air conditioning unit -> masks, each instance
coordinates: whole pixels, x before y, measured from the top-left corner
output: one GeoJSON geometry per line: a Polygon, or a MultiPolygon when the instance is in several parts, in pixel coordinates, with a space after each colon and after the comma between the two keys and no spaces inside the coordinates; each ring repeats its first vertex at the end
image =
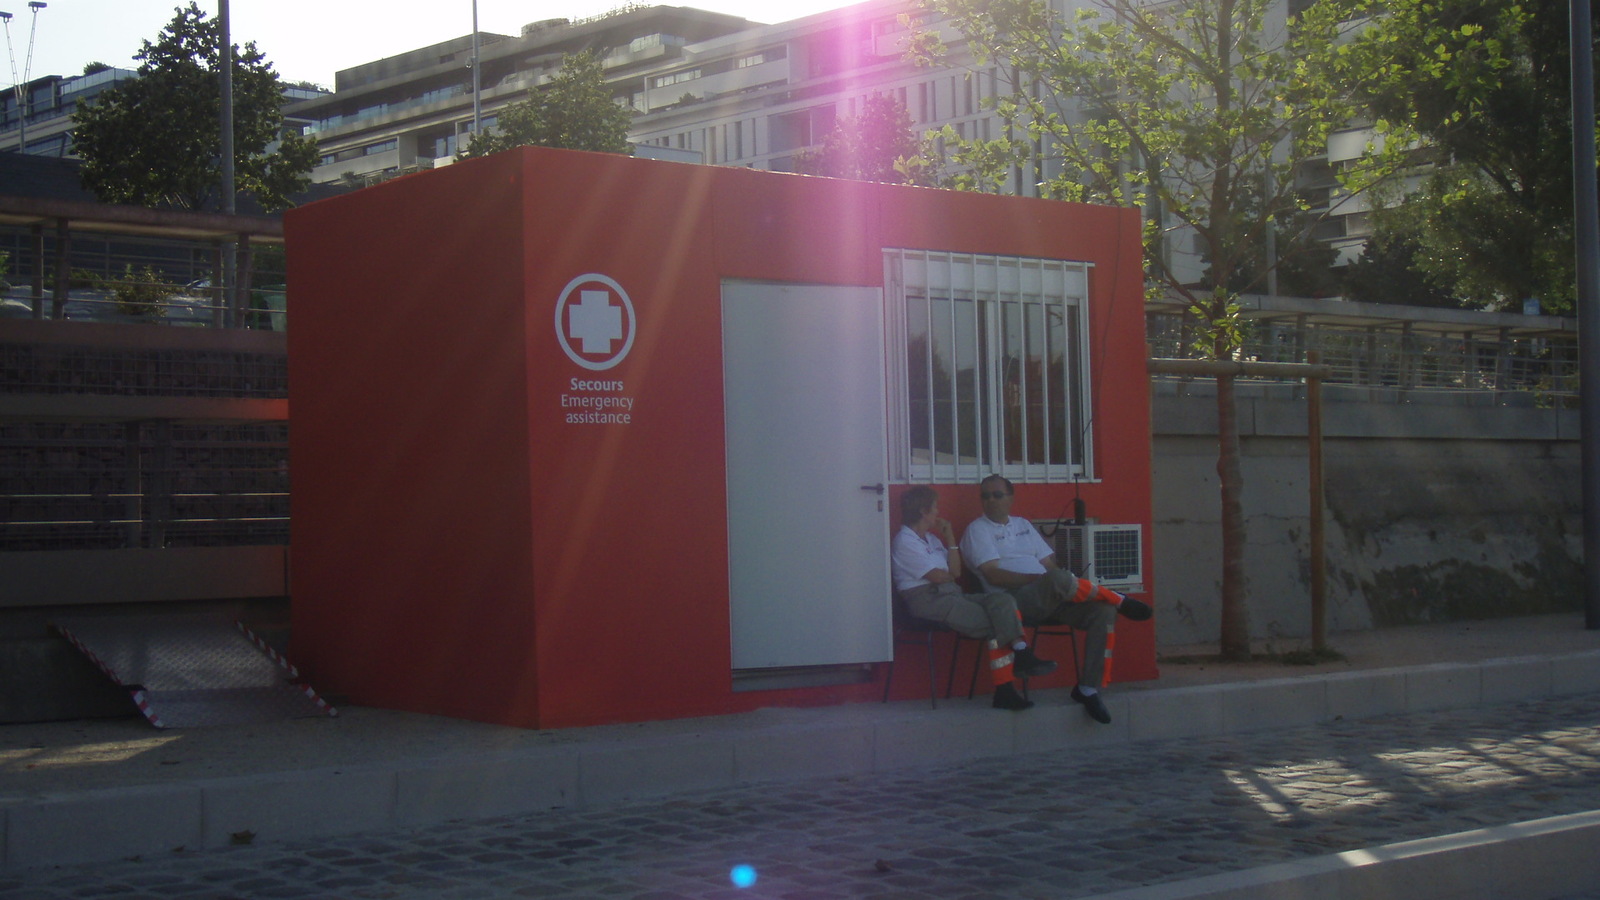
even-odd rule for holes
{"type": "Polygon", "coordinates": [[[1104,524],[1076,525],[1064,520],[1034,522],[1053,547],[1058,562],[1078,576],[1115,589],[1143,589],[1142,526],[1135,524],[1104,524]]]}

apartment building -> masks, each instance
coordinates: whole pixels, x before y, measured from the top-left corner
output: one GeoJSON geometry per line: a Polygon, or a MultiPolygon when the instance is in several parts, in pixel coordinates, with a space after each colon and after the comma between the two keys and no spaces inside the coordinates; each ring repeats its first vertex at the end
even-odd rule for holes
{"type": "MultiPolygon", "coordinates": [[[[693,152],[708,164],[746,166],[777,171],[793,171],[795,152],[819,143],[839,118],[854,116],[869,96],[893,95],[905,106],[919,132],[950,126],[963,137],[996,138],[1004,126],[982,100],[1007,91],[996,68],[974,68],[957,33],[944,34],[954,51],[946,67],[918,68],[904,59],[909,17],[921,14],[906,0],[871,1],[775,25],[763,26],[686,47],[680,59],[652,74],[632,134],[638,146],[693,152]]],[[[1022,196],[1037,195],[1038,173],[1015,172],[1008,191],[1022,196]]]]}
{"type": "MultiPolygon", "coordinates": [[[[22,86],[21,92],[13,90],[0,91],[0,153],[20,151],[30,155],[64,158],[75,157],[72,144],[73,114],[80,105],[91,101],[102,93],[139,76],[135,70],[105,66],[78,76],[51,75],[35,79],[22,86]]],[[[326,95],[326,91],[302,85],[285,85],[283,91],[284,103],[291,104],[326,95]]]]}
{"type": "Polygon", "coordinates": [[[108,67],[76,76],[51,75],[35,79],[22,86],[21,91],[11,90],[0,92],[0,152],[23,152],[28,154],[61,158],[72,155],[71,139],[72,115],[79,104],[89,101],[101,93],[137,76],[133,70],[108,67]]]}
{"type": "MultiPolygon", "coordinates": [[[[587,50],[600,55],[617,98],[637,111],[631,136],[640,155],[792,172],[795,152],[819,142],[839,117],[853,115],[867,96],[892,93],[906,105],[917,129],[936,129],[948,124],[965,136],[998,137],[1000,122],[982,106],[982,98],[1002,90],[996,70],[973,71],[961,54],[958,34],[948,35],[957,50],[948,67],[920,69],[903,60],[908,17],[916,10],[907,0],[872,0],[772,26],[683,7],[631,7],[580,22],[557,19],[529,23],[518,36],[480,34],[479,118],[483,128],[493,128],[499,110],[557,74],[565,55],[587,50]]],[[[291,105],[286,112],[308,124],[324,152],[313,181],[370,180],[447,163],[469,139],[473,129],[472,42],[468,35],[337,73],[334,94],[291,105]]],[[[1037,176],[1018,172],[1010,191],[1025,195],[1036,193],[1037,176]]]]}
{"type": "MultiPolygon", "coordinates": [[[[474,125],[473,39],[470,34],[337,72],[333,94],[289,105],[285,114],[307,123],[305,132],[317,138],[324,155],[312,174],[313,182],[369,181],[449,162],[470,140],[474,125]]],[[[588,51],[600,56],[620,100],[643,108],[648,76],[676,62],[690,45],[751,29],[753,24],[742,18],[680,7],[627,7],[614,13],[583,20],[553,19],[530,23],[517,36],[479,33],[477,111],[481,128],[493,128],[500,108],[526,98],[528,91],[555,76],[567,55],[588,51]]]]}

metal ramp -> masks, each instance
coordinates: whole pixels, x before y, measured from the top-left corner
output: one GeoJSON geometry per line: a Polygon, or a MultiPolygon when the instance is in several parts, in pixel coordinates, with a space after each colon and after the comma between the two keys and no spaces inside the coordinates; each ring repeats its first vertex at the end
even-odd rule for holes
{"type": "Polygon", "coordinates": [[[98,616],[55,620],[52,626],[119,684],[129,689],[140,711],[158,728],[254,723],[293,718],[338,714],[300,680],[298,671],[244,625],[214,616],[197,615],[175,616],[144,615],[140,616],[98,616]]]}

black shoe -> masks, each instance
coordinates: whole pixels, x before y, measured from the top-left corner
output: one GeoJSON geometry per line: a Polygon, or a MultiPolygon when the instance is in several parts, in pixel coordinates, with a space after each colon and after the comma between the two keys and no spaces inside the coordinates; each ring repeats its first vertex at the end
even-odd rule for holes
{"type": "Polygon", "coordinates": [[[1040,658],[1035,654],[1031,648],[1024,648],[1014,651],[1013,667],[1017,675],[1029,678],[1046,676],[1054,672],[1058,667],[1056,662],[1040,658]]]}
{"type": "Polygon", "coordinates": [[[1152,616],[1153,612],[1151,607],[1142,601],[1121,594],[1123,598],[1117,609],[1120,615],[1133,621],[1142,621],[1149,620],[1152,616]]]}
{"type": "Polygon", "coordinates": [[[1087,714],[1096,721],[1108,725],[1111,721],[1111,717],[1099,694],[1089,695],[1082,694],[1078,687],[1073,687],[1070,698],[1084,707],[1087,714]]]}
{"type": "Polygon", "coordinates": [[[1027,710],[1035,704],[1021,695],[1012,683],[1008,682],[995,687],[992,704],[993,708],[1018,711],[1027,710]]]}

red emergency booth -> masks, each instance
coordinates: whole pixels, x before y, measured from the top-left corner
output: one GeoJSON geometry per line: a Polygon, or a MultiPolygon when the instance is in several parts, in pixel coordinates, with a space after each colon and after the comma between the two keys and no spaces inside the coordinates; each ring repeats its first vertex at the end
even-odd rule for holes
{"type": "MultiPolygon", "coordinates": [[[[888,559],[897,494],[911,483],[934,484],[956,529],[980,514],[976,482],[997,471],[1017,482],[1016,513],[1102,550],[1103,581],[1149,598],[1150,446],[1137,211],[529,148],[409,176],[292,211],[286,216],[290,310],[293,656],[314,683],[360,704],[540,728],[718,714],[771,706],[877,700],[892,653],[888,559]],[[1092,527],[1054,526],[1084,510],[1092,527]]],[[[1155,678],[1153,624],[1119,622],[1113,681],[1155,678]]],[[[912,665],[894,679],[897,697],[923,694],[919,649],[901,650],[912,665]]],[[[1043,686],[1071,684],[1065,666],[1043,686]]]]}

